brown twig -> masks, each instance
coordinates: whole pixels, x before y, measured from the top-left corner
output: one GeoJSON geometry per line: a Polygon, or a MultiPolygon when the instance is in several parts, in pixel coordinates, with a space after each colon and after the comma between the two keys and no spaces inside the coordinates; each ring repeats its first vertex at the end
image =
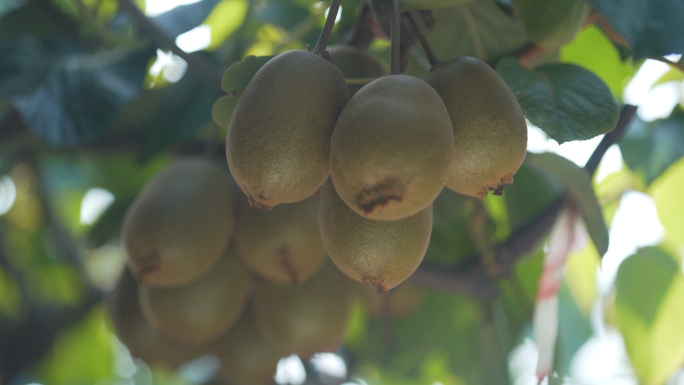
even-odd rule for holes
{"type": "Polygon", "coordinates": [[[400,39],[401,32],[401,14],[399,4],[399,0],[392,0],[392,11],[390,33],[391,37],[390,56],[391,54],[390,68],[390,72],[393,76],[401,73],[400,39]]]}
{"type": "Polygon", "coordinates": [[[626,130],[633,117],[637,110],[637,106],[629,105],[624,105],[621,110],[618,121],[615,128],[604,136],[602,140],[596,148],[586,163],[584,167],[590,175],[593,175],[602,159],[609,147],[616,143],[626,130]]]}
{"type": "Polygon", "coordinates": [[[341,0],[332,0],[328,13],[324,27],[314,48],[313,53],[321,57],[326,57],[326,50],[327,46],[340,6],[341,0]]]}
{"type": "Polygon", "coordinates": [[[415,34],[419,41],[430,63],[433,68],[437,66],[442,63],[441,61],[433,49],[427,37],[425,27],[416,15],[416,11],[411,11],[406,13],[407,14],[415,32],[415,34]]]}
{"type": "Polygon", "coordinates": [[[352,30],[342,42],[343,43],[357,48],[364,51],[368,49],[375,36],[372,24],[378,22],[374,20],[373,12],[368,2],[364,2],[352,30]]]}
{"type": "Polygon", "coordinates": [[[672,67],[677,68],[679,71],[684,72],[684,62],[680,61],[679,62],[675,62],[663,57],[654,56],[648,58],[650,59],[662,62],[667,64],[671,66],[672,67]]]}
{"type": "Polygon", "coordinates": [[[534,44],[530,44],[522,50],[515,55],[515,57],[520,65],[525,68],[532,68],[536,62],[537,62],[547,54],[547,51],[542,47],[534,44]]]}
{"type": "Polygon", "coordinates": [[[132,0],[118,0],[120,7],[130,16],[140,29],[144,31],[157,46],[162,49],[167,49],[187,62],[189,70],[208,86],[214,89],[220,90],[220,85],[222,74],[218,67],[211,62],[206,60],[202,56],[192,55],[187,53],[178,47],[172,39],[171,39],[148,18],[143,13],[132,0]]]}

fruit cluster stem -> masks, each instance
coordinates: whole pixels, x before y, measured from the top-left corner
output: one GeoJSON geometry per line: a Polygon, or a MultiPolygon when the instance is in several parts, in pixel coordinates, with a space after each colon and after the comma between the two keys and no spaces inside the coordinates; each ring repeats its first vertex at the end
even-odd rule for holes
{"type": "Polygon", "coordinates": [[[400,40],[401,20],[401,16],[399,4],[399,0],[392,0],[392,4],[391,33],[391,38],[390,55],[391,59],[390,64],[390,74],[395,75],[400,74],[400,40]]]}
{"type": "Polygon", "coordinates": [[[437,66],[442,63],[438,56],[437,56],[430,43],[427,37],[427,34],[424,26],[418,18],[416,11],[409,11],[408,14],[411,23],[417,37],[429,61],[433,68],[437,66]]]}
{"type": "Polygon", "coordinates": [[[324,27],[314,48],[313,53],[321,57],[326,57],[326,50],[329,39],[336,20],[339,9],[340,8],[341,0],[332,0],[328,13],[324,27]]]}

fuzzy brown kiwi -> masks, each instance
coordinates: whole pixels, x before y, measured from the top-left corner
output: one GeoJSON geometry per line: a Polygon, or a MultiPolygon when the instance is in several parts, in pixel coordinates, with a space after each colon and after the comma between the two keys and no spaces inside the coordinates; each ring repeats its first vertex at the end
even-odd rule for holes
{"type": "Polygon", "coordinates": [[[321,189],[320,220],[321,232],[325,247],[331,259],[339,269],[354,280],[373,286],[381,295],[401,283],[415,271],[425,256],[432,229],[432,209],[431,205],[410,217],[395,221],[378,221],[365,218],[357,214],[346,205],[337,194],[331,182],[327,181],[321,189]]]}
{"type": "Polygon", "coordinates": [[[280,205],[267,213],[249,206],[245,199],[238,199],[236,226],[234,241],[237,254],[252,271],[264,278],[281,283],[299,283],[305,281],[321,267],[327,258],[320,234],[318,219],[318,199],[314,195],[299,202],[280,205]]]}
{"type": "Polygon", "coordinates": [[[250,305],[234,326],[225,334],[218,339],[206,345],[201,350],[205,353],[214,355],[220,360],[220,372],[219,377],[224,378],[231,384],[246,385],[271,385],[276,372],[277,363],[282,356],[265,339],[260,332],[253,314],[253,310],[250,305]]]}
{"type": "Polygon", "coordinates": [[[257,282],[253,300],[256,319],[260,329],[266,340],[284,354],[298,354],[304,361],[316,353],[335,351],[342,342],[351,305],[352,295],[350,281],[339,272],[332,264],[328,263],[319,272],[306,282],[298,285],[286,285],[264,281],[257,282]]]}
{"type": "Polygon", "coordinates": [[[144,187],[126,213],[122,227],[121,238],[127,253],[127,263],[137,280],[146,285],[167,287],[184,284],[194,280],[205,273],[218,261],[226,247],[234,227],[233,209],[230,188],[230,180],[227,173],[209,160],[199,159],[184,159],[175,162],[159,173],[144,187]]]}
{"type": "Polygon", "coordinates": [[[165,337],[191,343],[198,345],[217,338],[232,326],[242,314],[250,289],[251,277],[246,267],[229,249],[214,267],[206,274],[196,280],[185,285],[167,288],[140,286],[139,291],[141,306],[146,319],[165,337]]]}
{"type": "MultiPolygon", "coordinates": [[[[328,51],[331,63],[338,67],[343,74],[348,79],[368,79],[377,78],[388,74],[381,62],[366,52],[352,46],[344,44],[328,46],[328,51]]],[[[351,97],[362,88],[365,84],[348,84],[350,96],[351,97]]]]}
{"type": "Polygon", "coordinates": [[[312,195],[326,179],[330,171],[330,138],[337,118],[348,101],[348,89],[343,75],[333,64],[311,52],[303,50],[291,50],[276,56],[257,71],[242,95],[232,116],[226,141],[226,154],[229,168],[237,183],[248,197],[250,204],[266,211],[281,203],[290,203],[300,201],[312,195]]]}
{"type": "Polygon", "coordinates": [[[373,81],[361,89],[350,101],[338,120],[332,138],[331,152],[333,184],[340,197],[358,214],[373,220],[399,220],[416,214],[427,208],[443,189],[453,158],[453,132],[447,110],[437,92],[425,82],[415,77],[404,75],[389,75],[373,81]]]}
{"type": "Polygon", "coordinates": [[[424,78],[440,95],[446,106],[450,116],[454,134],[455,154],[446,186],[453,191],[482,199],[491,190],[496,196],[501,194],[506,184],[513,184],[513,176],[525,158],[527,142],[527,127],[522,110],[515,97],[501,77],[486,63],[471,57],[460,57],[439,65],[431,70],[424,78]]]}
{"type": "Polygon", "coordinates": [[[105,306],[115,332],[122,343],[127,346],[132,356],[143,360],[150,364],[160,364],[173,369],[185,362],[198,356],[197,352],[189,345],[163,337],[145,319],[140,308],[138,294],[138,285],[129,270],[125,269],[122,273],[114,289],[105,299],[105,306]]]}

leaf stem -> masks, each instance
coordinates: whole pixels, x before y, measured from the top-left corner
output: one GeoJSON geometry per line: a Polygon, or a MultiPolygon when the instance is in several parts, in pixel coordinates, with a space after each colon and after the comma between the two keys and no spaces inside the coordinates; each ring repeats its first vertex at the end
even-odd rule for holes
{"type": "Polygon", "coordinates": [[[416,11],[411,11],[407,13],[416,35],[429,61],[433,68],[437,66],[442,63],[434,51],[427,37],[427,34],[423,24],[418,19],[416,15],[416,11]]]}
{"type": "Polygon", "coordinates": [[[395,75],[401,72],[400,65],[401,67],[400,58],[400,42],[401,20],[401,16],[399,4],[399,0],[392,0],[392,14],[390,31],[391,39],[390,54],[391,58],[390,65],[390,74],[395,75]]]}
{"type": "Polygon", "coordinates": [[[148,18],[142,12],[132,0],[117,0],[120,6],[133,20],[139,27],[147,33],[152,41],[161,49],[168,49],[174,54],[180,57],[187,62],[189,68],[200,80],[213,89],[220,90],[220,85],[222,73],[216,65],[200,56],[190,55],[178,47],[172,39],[171,39],[148,18]]]}
{"type": "Polygon", "coordinates": [[[321,57],[325,58],[327,45],[338,13],[341,2],[341,0],[332,0],[328,13],[324,27],[314,48],[313,53],[321,57]]]}

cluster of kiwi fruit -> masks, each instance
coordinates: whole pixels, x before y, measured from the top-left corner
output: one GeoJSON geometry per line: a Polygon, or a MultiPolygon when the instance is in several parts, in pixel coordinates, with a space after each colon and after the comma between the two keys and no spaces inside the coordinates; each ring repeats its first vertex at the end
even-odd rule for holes
{"type": "Polygon", "coordinates": [[[382,65],[372,55],[351,46],[340,45],[329,47],[328,58],[305,50],[293,50],[277,55],[257,71],[242,95],[228,124],[226,151],[228,166],[237,183],[247,196],[251,205],[266,210],[306,199],[318,192],[320,197],[320,225],[325,249],[336,266],[349,277],[374,287],[383,294],[403,281],[415,271],[425,255],[432,229],[432,203],[445,186],[458,193],[483,199],[491,190],[499,196],[524,160],[527,142],[527,128],[521,108],[506,84],[492,68],[475,58],[462,57],[436,66],[423,78],[399,74],[387,75],[382,65]],[[362,86],[348,79],[372,79],[362,86]]]}
{"type": "MultiPolygon", "coordinates": [[[[240,98],[228,123],[226,154],[230,174],[209,159],[179,159],[150,180],[127,211],[121,235],[129,263],[108,303],[115,328],[134,356],[174,366],[199,354],[215,354],[221,361],[221,375],[234,384],[271,383],[279,357],[294,353],[306,359],[318,352],[334,351],[342,341],[354,293],[358,294],[370,314],[378,313],[379,303],[348,276],[382,294],[402,283],[415,271],[425,255],[432,230],[432,204],[445,186],[455,192],[483,199],[490,190],[499,195],[525,158],[527,127],[520,107],[502,79],[486,63],[465,56],[436,66],[423,79],[401,74],[387,75],[383,65],[366,52],[348,45],[332,46],[322,55],[305,50],[293,50],[277,55],[257,71],[240,98]],[[347,79],[374,79],[364,85],[347,79]]],[[[402,295],[410,305],[396,308],[398,314],[414,309],[421,295],[408,288],[402,295]]]]}

